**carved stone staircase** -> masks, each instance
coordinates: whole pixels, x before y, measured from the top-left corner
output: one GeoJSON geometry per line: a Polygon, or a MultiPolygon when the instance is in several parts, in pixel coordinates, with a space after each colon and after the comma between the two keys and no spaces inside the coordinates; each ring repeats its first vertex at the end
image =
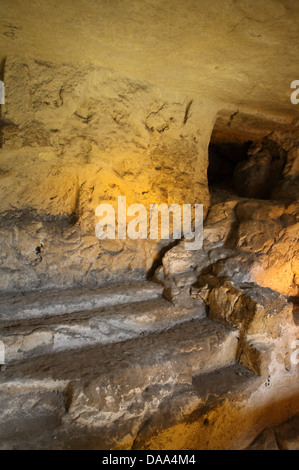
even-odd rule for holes
{"type": "MultiPolygon", "coordinates": [[[[98,288],[16,294],[3,294],[0,299],[0,339],[4,342],[6,359],[0,373],[0,410],[1,416],[0,449],[94,449],[201,448],[203,440],[189,442],[173,430],[180,426],[207,428],[210,414],[230,397],[242,401],[249,389],[256,389],[264,379],[238,364],[239,329],[208,318],[202,301],[187,308],[174,305],[162,297],[163,286],[148,282],[139,284],[98,288]],[[166,436],[170,429],[173,433],[171,438],[166,436]]],[[[185,437],[191,438],[187,431],[185,437]]]]}

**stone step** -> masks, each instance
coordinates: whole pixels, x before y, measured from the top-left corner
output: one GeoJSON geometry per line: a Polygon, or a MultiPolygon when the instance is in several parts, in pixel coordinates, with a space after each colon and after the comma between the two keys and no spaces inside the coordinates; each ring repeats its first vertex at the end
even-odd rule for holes
{"type": "Polygon", "coordinates": [[[0,295],[0,321],[13,321],[37,318],[46,318],[50,316],[64,315],[75,312],[105,308],[117,305],[156,299],[162,297],[163,286],[157,283],[149,282],[141,282],[143,283],[104,287],[82,288],[59,290],[35,291],[20,293],[4,293],[0,295]]]}
{"type": "Polygon", "coordinates": [[[235,361],[238,341],[238,331],[206,318],[192,320],[165,330],[152,333],[145,336],[140,336],[124,341],[84,348],[74,351],[53,352],[8,365],[0,374],[0,382],[8,377],[18,376],[43,379],[50,377],[55,380],[68,380],[79,379],[82,373],[86,374],[90,373],[92,377],[96,374],[101,375],[109,373],[113,370],[122,369],[132,369],[143,366],[155,366],[160,367],[171,362],[172,371],[182,366],[182,372],[189,376],[209,371],[235,361]]]}
{"type": "MultiPolygon", "coordinates": [[[[203,441],[207,440],[215,428],[214,423],[216,409],[218,415],[225,414],[225,403],[238,403],[242,406],[248,395],[248,391],[256,389],[261,384],[261,378],[252,372],[246,369],[239,364],[235,364],[195,376],[191,387],[179,391],[163,401],[159,410],[148,419],[140,429],[134,441],[132,450],[151,449],[161,450],[170,449],[177,449],[179,444],[183,450],[190,447],[190,434],[192,438],[192,448],[201,449],[203,441]],[[180,439],[178,444],[176,434],[178,428],[186,430],[179,433],[180,439]]],[[[217,429],[219,435],[217,440],[218,448],[223,450],[222,446],[225,439],[217,429]]]]}
{"type": "Polygon", "coordinates": [[[24,440],[31,439],[28,446],[34,448],[49,448],[55,446],[54,438],[59,448],[77,448],[76,439],[85,439],[87,429],[90,443],[95,448],[113,448],[113,441],[120,442],[135,434],[147,417],[155,413],[164,399],[178,393],[182,388],[191,387],[195,377],[235,364],[238,339],[237,331],[207,319],[195,319],[164,331],[125,341],[92,348],[46,355],[28,359],[24,362],[9,365],[0,372],[1,448],[13,448],[13,439],[17,439],[19,447],[26,447],[24,440]],[[97,445],[91,440],[96,436],[97,445]]]}
{"type": "Polygon", "coordinates": [[[176,307],[164,298],[121,305],[104,309],[76,312],[68,314],[39,318],[24,319],[13,322],[5,320],[0,321],[0,338],[5,346],[5,363],[20,362],[33,357],[48,354],[106,344],[116,343],[163,330],[193,319],[205,316],[204,307],[200,304],[193,310],[176,307]]]}

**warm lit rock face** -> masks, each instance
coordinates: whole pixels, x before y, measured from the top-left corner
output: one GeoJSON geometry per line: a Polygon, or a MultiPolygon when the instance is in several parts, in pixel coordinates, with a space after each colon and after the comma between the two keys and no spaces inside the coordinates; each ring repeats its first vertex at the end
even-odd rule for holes
{"type": "MultiPolygon", "coordinates": [[[[65,0],[58,4],[55,0],[43,1],[29,0],[25,3],[21,0],[2,0],[1,8],[3,21],[0,27],[2,48],[0,59],[21,52],[38,60],[85,65],[95,63],[108,66],[136,79],[146,80],[157,85],[193,96],[195,94],[206,100],[221,103],[223,107],[232,110],[228,115],[240,111],[234,119],[237,123],[242,114],[242,108],[255,114],[259,112],[262,118],[277,117],[279,121],[290,123],[299,117],[295,106],[290,106],[290,81],[297,79],[297,65],[298,13],[297,2],[293,0],[264,0],[258,3],[254,0],[227,1],[191,0],[149,0],[117,0],[113,2],[103,0],[87,4],[85,0],[65,0]]],[[[252,128],[260,128],[253,117],[252,128]]],[[[235,121],[230,125],[235,130],[235,121]]]]}
{"type": "Polygon", "coordinates": [[[99,242],[95,235],[96,218],[95,210],[99,203],[111,203],[117,209],[117,198],[122,195],[127,197],[127,204],[143,203],[147,209],[153,203],[204,204],[206,211],[210,202],[207,184],[208,146],[215,115],[214,109],[185,95],[169,93],[145,82],[133,81],[104,68],[67,65],[59,66],[49,63],[8,58],[5,64],[6,103],[2,111],[1,185],[1,238],[2,242],[1,289],[47,287],[56,286],[62,287],[87,283],[100,283],[123,278],[144,278],[163,244],[155,241],[109,240],[99,242]]]}
{"type": "MultiPolygon", "coordinates": [[[[127,195],[127,203],[168,203],[203,203],[207,211],[209,204],[207,181],[208,154],[207,149],[212,131],[221,139],[258,140],[276,129],[296,127],[297,108],[290,103],[290,77],[296,78],[296,53],[291,45],[297,32],[297,9],[287,1],[241,4],[203,1],[177,2],[120,2],[115,6],[103,1],[87,6],[82,0],[64,1],[63,6],[51,1],[37,4],[32,0],[24,6],[20,0],[15,3],[3,0],[3,24],[0,28],[3,45],[0,73],[6,85],[6,104],[1,106],[1,248],[1,289],[64,287],[81,284],[101,284],[120,279],[144,279],[161,249],[168,243],[143,241],[111,241],[99,243],[94,234],[96,221],[94,210],[101,201],[116,205],[117,195],[127,195]],[[67,26],[64,19],[66,11],[70,12],[67,26]]],[[[246,196],[263,197],[266,177],[268,187],[273,183],[287,154],[277,161],[271,149],[263,149],[263,153],[256,152],[234,177],[246,196]]],[[[275,188],[277,197],[295,192],[297,167],[296,146],[288,156],[285,181],[275,188]]]]}
{"type": "Polygon", "coordinates": [[[278,426],[299,412],[298,350],[299,334],[298,311],[293,304],[299,297],[299,168],[298,107],[290,103],[290,83],[297,75],[298,7],[295,1],[152,0],[87,2],[82,0],[44,1],[2,0],[0,34],[4,45],[0,57],[0,78],[5,84],[5,102],[0,109],[0,319],[0,359],[0,389],[0,449],[207,449],[298,448],[298,418],[278,426]],[[118,239],[97,239],[95,210],[100,203],[110,203],[118,213],[118,196],[126,196],[127,204],[142,203],[149,212],[150,204],[204,204],[203,249],[187,250],[184,240],[118,239]]]}

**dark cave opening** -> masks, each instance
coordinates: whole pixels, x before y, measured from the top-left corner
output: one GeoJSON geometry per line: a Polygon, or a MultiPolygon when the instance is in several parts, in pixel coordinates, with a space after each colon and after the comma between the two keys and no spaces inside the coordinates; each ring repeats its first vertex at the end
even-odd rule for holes
{"type": "Polygon", "coordinates": [[[233,176],[237,165],[241,162],[248,159],[247,153],[252,142],[250,141],[242,143],[215,143],[212,141],[209,146],[208,184],[210,188],[216,188],[225,190],[235,192],[233,176]]]}
{"type": "Polygon", "coordinates": [[[235,194],[240,197],[263,199],[271,199],[273,190],[282,178],[283,171],[286,163],[286,152],[273,141],[266,136],[262,141],[258,142],[251,141],[226,143],[216,142],[212,140],[209,146],[208,182],[211,193],[226,193],[235,194]]]}

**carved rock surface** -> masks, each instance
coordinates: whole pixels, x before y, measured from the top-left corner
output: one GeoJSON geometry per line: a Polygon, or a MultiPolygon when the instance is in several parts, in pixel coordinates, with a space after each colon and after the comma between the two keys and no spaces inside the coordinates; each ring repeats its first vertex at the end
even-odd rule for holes
{"type": "Polygon", "coordinates": [[[133,279],[145,279],[160,251],[170,241],[142,240],[98,240],[95,235],[96,222],[95,209],[101,203],[111,203],[118,216],[118,196],[126,196],[128,205],[141,202],[149,212],[149,204],[202,203],[207,211],[209,200],[206,172],[208,162],[207,148],[215,114],[215,109],[183,93],[179,95],[170,91],[165,91],[143,80],[133,80],[118,72],[96,65],[63,64],[9,56],[5,63],[5,79],[6,101],[1,110],[1,130],[2,146],[0,154],[0,231],[1,254],[0,267],[1,275],[0,290],[63,287],[104,283],[119,280],[124,276],[133,279]]]}

